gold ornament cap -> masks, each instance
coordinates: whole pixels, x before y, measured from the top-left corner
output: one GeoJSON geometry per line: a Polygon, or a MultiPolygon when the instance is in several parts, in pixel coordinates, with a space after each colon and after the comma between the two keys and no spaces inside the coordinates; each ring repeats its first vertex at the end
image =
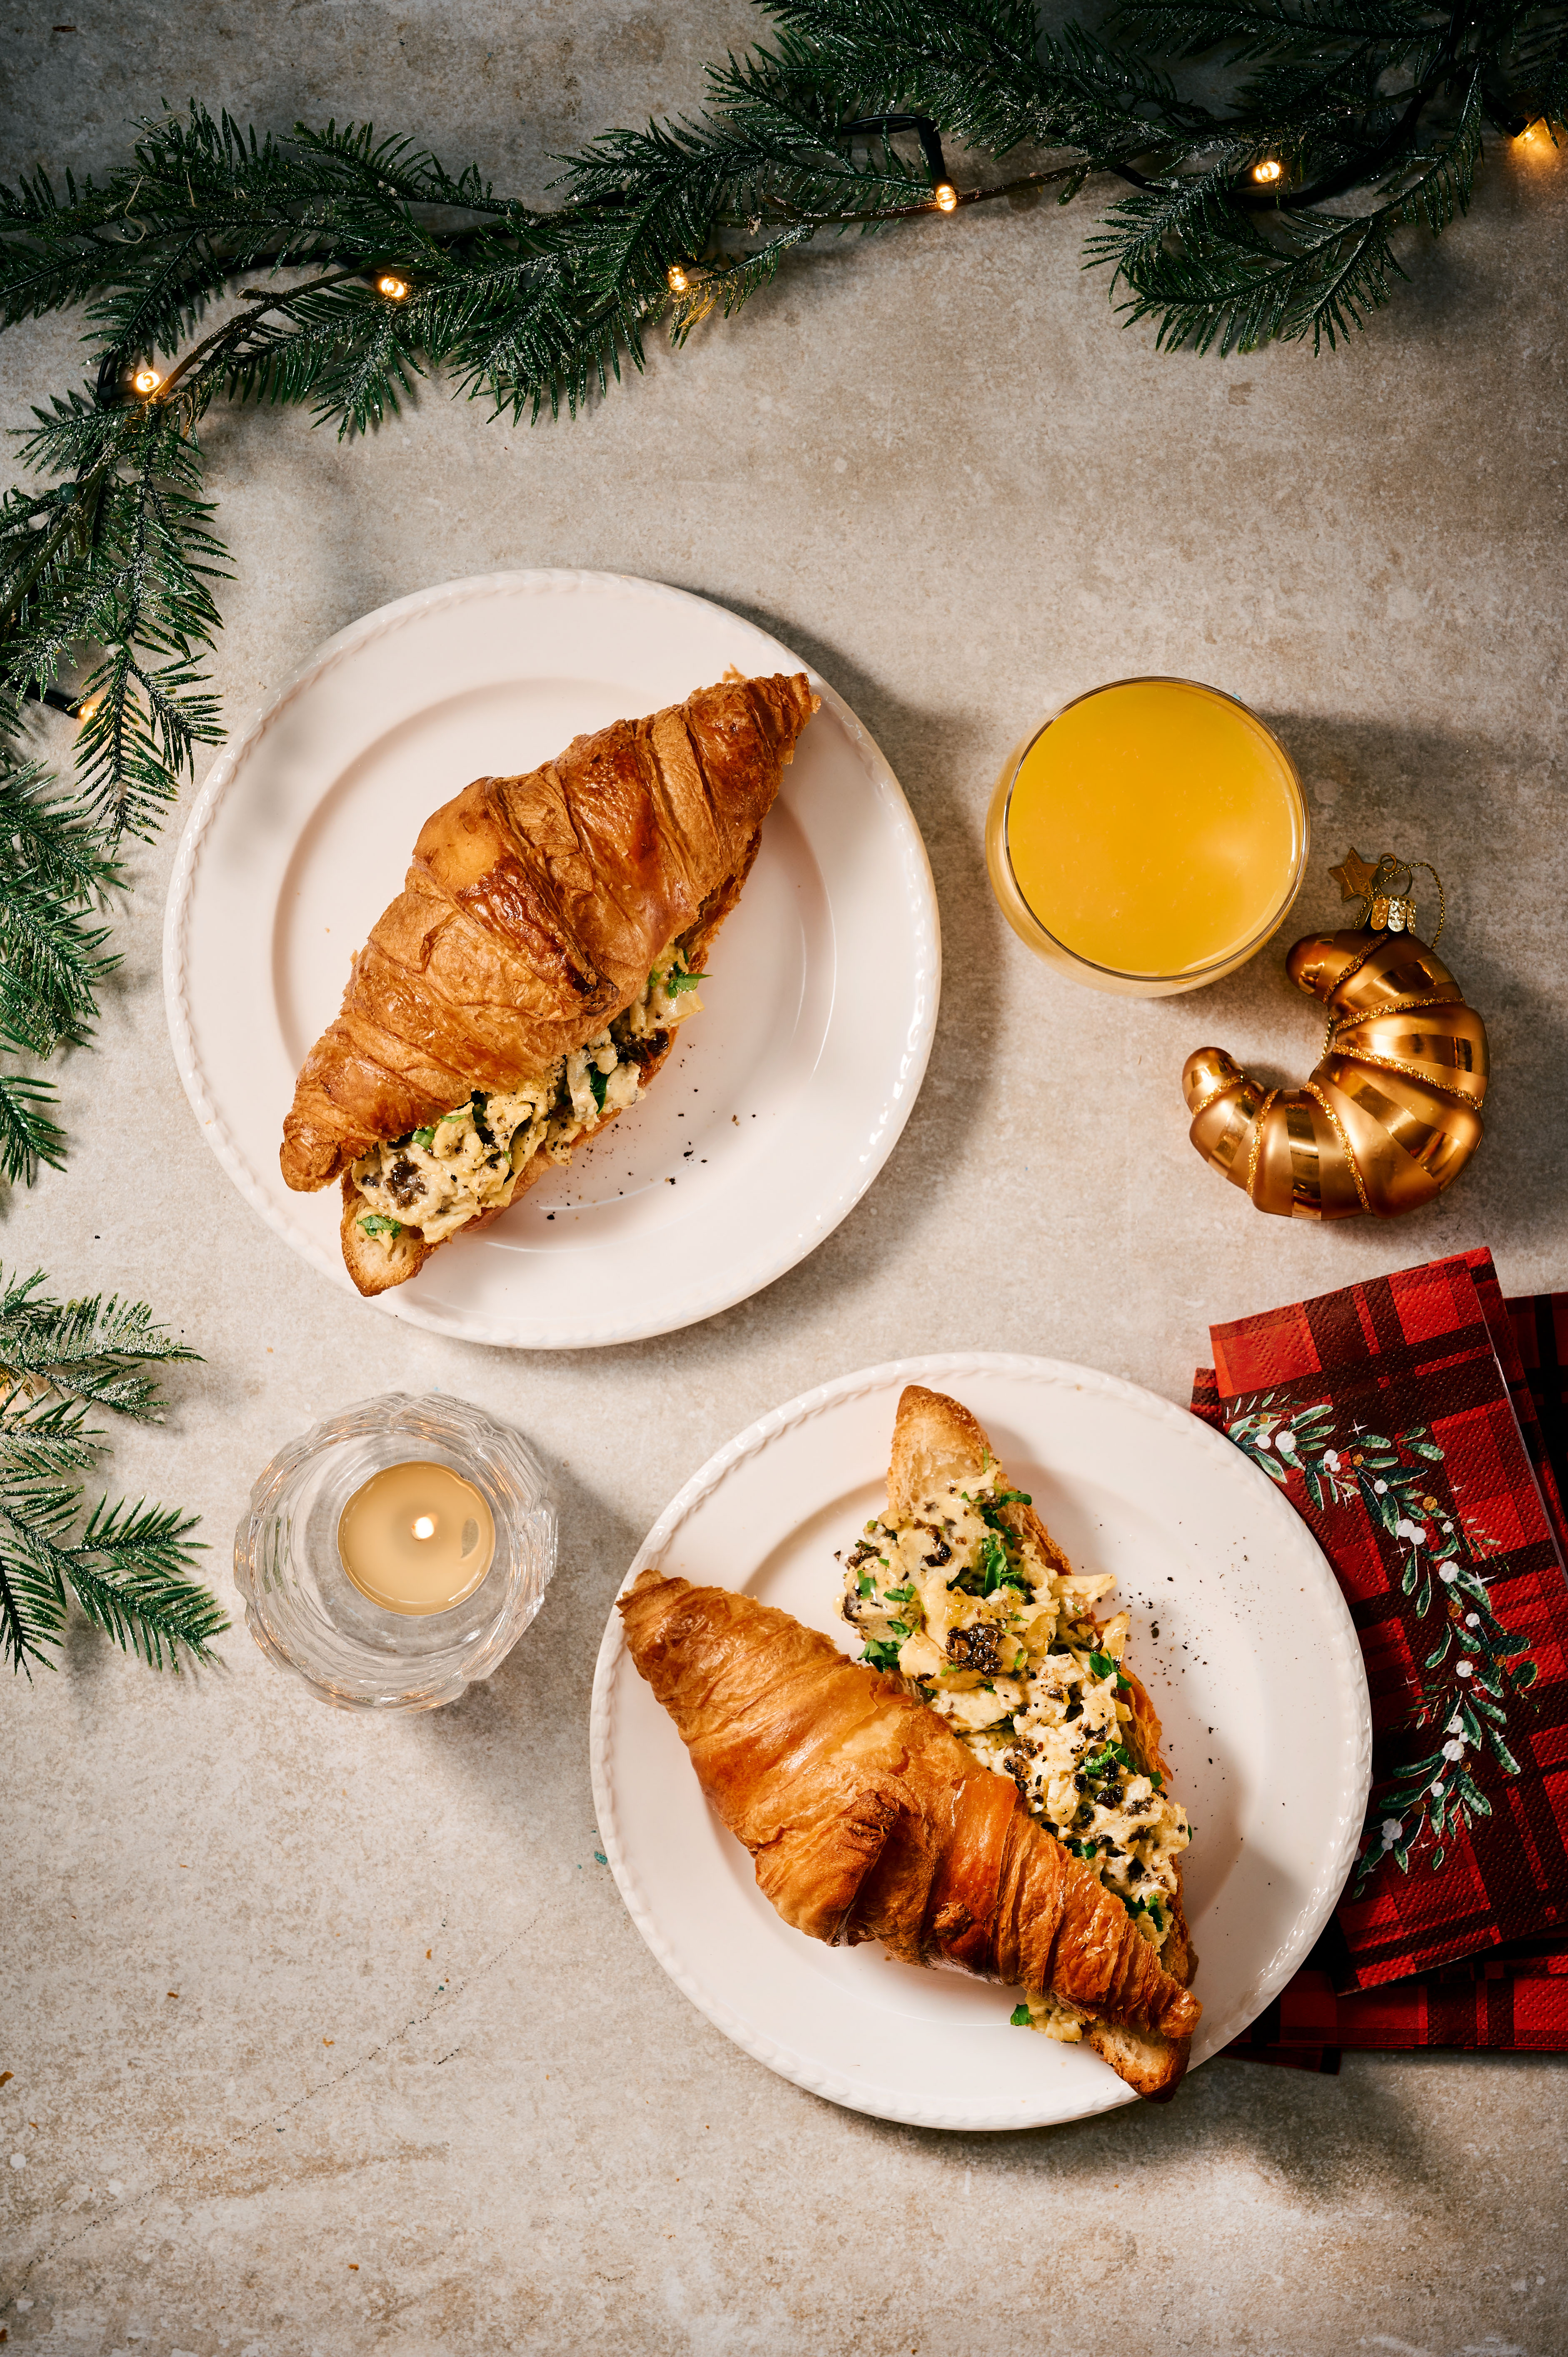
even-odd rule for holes
{"type": "Polygon", "coordinates": [[[1413,930],[1415,916],[1415,902],[1413,897],[1384,894],[1375,898],[1371,903],[1369,918],[1369,927],[1375,931],[1401,931],[1413,930]]]}
{"type": "Polygon", "coordinates": [[[1428,862],[1405,863],[1391,853],[1384,853],[1375,865],[1363,858],[1352,845],[1342,864],[1328,870],[1332,878],[1339,884],[1344,900],[1360,899],[1365,903],[1364,924],[1374,932],[1413,933],[1416,919],[1416,904],[1412,889],[1414,866],[1425,867],[1437,888],[1440,920],[1433,938],[1434,945],[1441,934],[1445,915],[1445,896],[1441,879],[1428,862]]]}

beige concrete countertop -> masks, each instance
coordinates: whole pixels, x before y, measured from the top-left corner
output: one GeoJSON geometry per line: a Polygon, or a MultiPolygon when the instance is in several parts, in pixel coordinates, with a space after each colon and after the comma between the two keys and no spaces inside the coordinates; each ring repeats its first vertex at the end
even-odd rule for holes
{"type": "MultiPolygon", "coordinates": [[[[550,1460],[563,1501],[563,1565],[539,1621],[496,1677],[446,1712],[379,1723],[323,1709],[232,1630],[220,1673],[161,1679],[77,1626],[59,1668],[4,1695],[0,2329],[31,2357],[527,2351],[1010,2357],[1090,2350],[1554,2357],[1568,2346],[1561,2061],[1352,2056],[1337,2079],[1217,2061],[1174,2102],[1036,2134],[959,2137],[892,2127],[828,2107],[751,2062],[693,2010],[645,1951],[598,1857],[586,1762],[589,1679],[610,1598],[642,1534],[682,1480],[744,1422],[822,1377],[909,1351],[977,1346],[1079,1359],[1184,1400],[1211,1320],[1483,1243],[1510,1291],[1568,1285],[1563,824],[1567,160],[1511,153],[1489,162],[1471,218],[1412,255],[1412,281],[1347,352],[1161,358],[1078,266],[1083,211],[991,210],[810,254],[736,323],[711,325],[576,422],[521,429],[429,390],[362,448],[292,414],[214,414],[209,480],[236,562],[215,674],[233,726],[328,635],[387,599],[455,576],[526,565],[608,567],[678,584],[745,611],[821,666],[886,747],[926,834],[940,898],[947,983],[930,1077],[886,1174],[815,1255],[757,1297],[695,1329],[634,1347],[553,1358],[463,1347],[385,1320],[322,1283],[252,1216],[204,1146],[173,1069],[158,987],[161,909],[177,828],[140,850],[98,1048],[62,1068],[70,1166],[5,1202],[0,1253],[66,1291],[143,1295],[204,1357],[173,1377],[168,1426],[119,1437],[111,1482],[199,1509],[226,1598],[230,1536],[259,1466],[312,1419],[379,1389],[446,1387],[518,1422],[550,1460]],[[1004,929],[983,870],[983,811],[1006,747],[1056,700],[1101,679],[1159,670],[1212,680],[1272,717],[1304,772],[1317,836],[1298,931],[1336,915],[1326,868],[1351,843],[1433,859],[1450,888],[1445,953],[1489,1023],[1497,1069],[1482,1152],[1448,1197],[1409,1223],[1316,1229],[1258,1217],[1187,1146],[1178,1070],[1202,1039],[1299,1079],[1319,1039],[1273,949],[1207,995],[1151,1004],[1096,997],[1050,975],[1004,929]]],[[[537,195],[551,154],[609,124],[697,102],[700,63],[759,29],[741,0],[469,5],[73,0],[74,23],[9,27],[4,167],[89,167],[123,152],[127,116],[192,91],[263,123],[371,115],[537,195]]],[[[0,406],[10,424],[74,375],[74,327],[52,320],[0,339],[0,406]]]]}

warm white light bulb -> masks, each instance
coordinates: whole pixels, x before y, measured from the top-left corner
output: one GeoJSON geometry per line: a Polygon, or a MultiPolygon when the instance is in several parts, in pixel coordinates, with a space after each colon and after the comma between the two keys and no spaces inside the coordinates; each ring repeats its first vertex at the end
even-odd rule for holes
{"type": "Polygon", "coordinates": [[[1256,183],[1267,185],[1276,182],[1283,177],[1283,166],[1277,158],[1267,158],[1255,165],[1251,175],[1256,183]]]}
{"type": "Polygon", "coordinates": [[[945,213],[951,213],[957,207],[959,200],[958,192],[950,183],[944,181],[937,186],[933,192],[933,201],[938,210],[945,213]]]}
{"type": "Polygon", "coordinates": [[[671,292],[681,296],[688,290],[689,279],[685,271],[679,264],[671,264],[667,271],[667,282],[671,292]]]}
{"type": "Polygon", "coordinates": [[[414,1518],[412,1526],[413,1535],[418,1540],[428,1540],[435,1534],[436,1523],[435,1517],[425,1514],[414,1518]]]}
{"type": "Polygon", "coordinates": [[[405,282],[391,273],[381,275],[376,282],[377,290],[389,300],[399,301],[406,298],[409,290],[405,282]]]}
{"type": "Polygon", "coordinates": [[[132,380],[133,390],[140,396],[145,398],[156,391],[161,382],[159,372],[149,365],[145,364],[134,371],[132,380]]]}

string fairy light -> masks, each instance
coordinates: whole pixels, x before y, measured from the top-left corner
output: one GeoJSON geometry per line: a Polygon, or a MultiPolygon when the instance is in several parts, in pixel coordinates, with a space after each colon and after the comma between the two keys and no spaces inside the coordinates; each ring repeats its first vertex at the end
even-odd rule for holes
{"type": "Polygon", "coordinates": [[[1283,176],[1283,166],[1278,158],[1264,158],[1252,167],[1251,176],[1254,182],[1263,186],[1277,183],[1283,176]]]}
{"type": "Polygon", "coordinates": [[[690,285],[689,274],[676,263],[669,266],[666,274],[669,289],[675,295],[682,295],[688,291],[690,285]]]}
{"type": "Polygon", "coordinates": [[[162,381],[159,372],[148,364],[144,363],[134,371],[131,380],[132,388],[137,395],[144,399],[149,398],[158,388],[162,381]]]}
{"type": "Polygon", "coordinates": [[[890,134],[900,131],[916,133],[933,185],[929,206],[948,216],[957,210],[961,197],[950,178],[936,124],[928,117],[908,113],[890,113],[856,118],[839,124],[835,138],[864,139],[874,135],[886,141],[890,134]]]}
{"type": "Polygon", "coordinates": [[[389,272],[379,276],[375,283],[377,291],[389,301],[401,301],[407,298],[409,292],[407,283],[394,274],[389,272]]]}

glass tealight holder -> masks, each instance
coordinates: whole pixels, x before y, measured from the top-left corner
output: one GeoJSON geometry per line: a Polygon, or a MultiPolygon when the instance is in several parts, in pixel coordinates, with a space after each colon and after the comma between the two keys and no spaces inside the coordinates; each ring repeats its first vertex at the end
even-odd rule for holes
{"type": "Polygon", "coordinates": [[[341,1707],[381,1711],[428,1709],[457,1699],[470,1684],[491,1674],[534,1618],[557,1563],[557,1523],[543,1468],[520,1434],[459,1400],[392,1394],[364,1402],[319,1424],[284,1448],[261,1473],[236,1534],[234,1569],[251,1633],[270,1660],[297,1674],[319,1698],[341,1707]],[[388,1609],[349,1576],[338,1543],[344,1510],[374,1478],[397,1467],[444,1466],[478,1491],[493,1523],[494,1545],[488,1570],[467,1594],[448,1609],[388,1609]]]}
{"type": "Polygon", "coordinates": [[[1200,683],[1152,675],[1119,681],[1071,699],[1013,748],[994,791],[986,824],[986,864],[999,906],[1015,931],[1042,960],[1073,980],[1101,992],[1155,998],[1196,989],[1232,973],[1259,951],[1283,923],[1305,873],[1310,823],[1300,780],[1289,754],[1258,716],[1237,699],[1200,683]]]}

